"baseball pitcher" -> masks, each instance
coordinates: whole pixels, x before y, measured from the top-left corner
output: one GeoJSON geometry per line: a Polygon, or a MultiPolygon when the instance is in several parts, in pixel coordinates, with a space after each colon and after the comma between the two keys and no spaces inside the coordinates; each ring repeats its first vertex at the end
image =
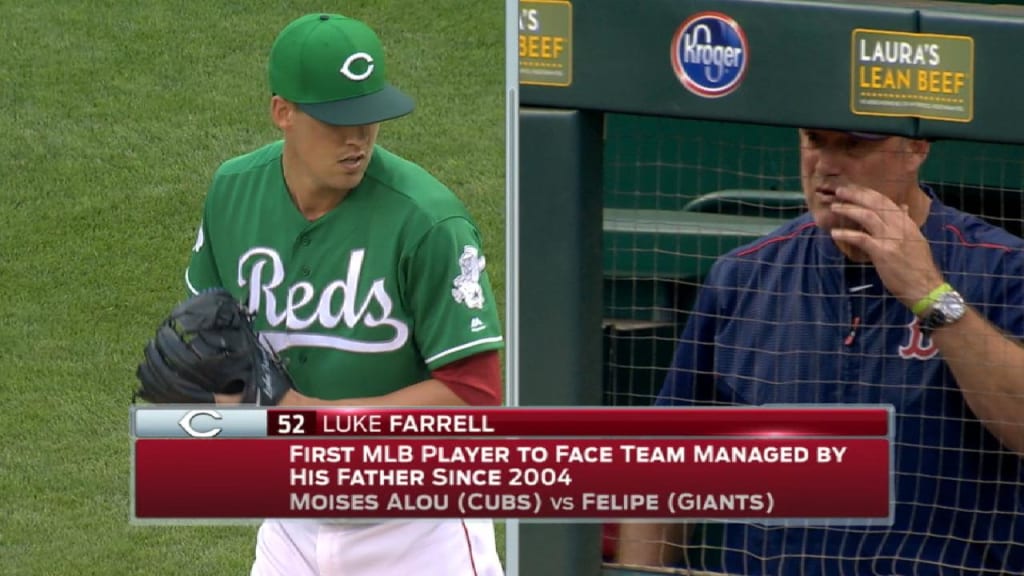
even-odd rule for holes
{"type": "MultiPolygon", "coordinates": [[[[381,122],[411,113],[414,102],[388,82],[385,56],[378,37],[365,23],[336,14],[311,14],[293,21],[277,37],[269,55],[270,115],[284,139],[223,163],[212,178],[184,282],[194,299],[220,302],[226,294],[243,305],[259,338],[241,356],[264,355],[268,362],[250,361],[258,375],[234,378],[234,387],[200,386],[221,403],[247,401],[283,405],[496,405],[501,403],[500,350],[503,340],[481,235],[458,197],[424,169],[375,144],[381,122]],[[274,375],[270,380],[259,378],[261,369],[274,375]]],[[[407,575],[502,575],[491,521],[393,521],[365,523],[266,520],[259,530],[252,576],[407,575]]],[[[168,368],[161,353],[149,355],[140,370],[144,398],[166,399],[181,376],[163,377],[168,368]]],[[[165,330],[164,346],[175,347],[183,330],[165,330]]],[[[244,322],[246,313],[234,313],[223,323],[244,322]]],[[[217,309],[208,303],[199,309],[217,309]]]]}

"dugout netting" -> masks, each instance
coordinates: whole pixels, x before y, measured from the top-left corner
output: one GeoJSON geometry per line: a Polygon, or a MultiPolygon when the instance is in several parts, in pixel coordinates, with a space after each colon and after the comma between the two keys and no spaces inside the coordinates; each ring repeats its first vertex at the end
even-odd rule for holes
{"type": "MultiPolygon", "coordinates": [[[[604,227],[603,396],[606,406],[640,406],[652,404],[663,383],[685,324],[693,312],[696,295],[713,263],[738,246],[747,245],[806,211],[801,187],[799,138],[797,128],[609,114],[606,118],[604,152],[604,227]]],[[[920,177],[944,204],[975,215],[1020,237],[1024,232],[1024,146],[940,139],[934,142],[920,177]]],[[[899,360],[899,350],[875,352],[873,347],[844,347],[841,340],[832,345],[823,343],[817,353],[789,357],[785,344],[772,340],[756,344],[780,366],[787,362],[806,362],[822,390],[843,386],[846,394],[837,401],[902,403],[919,388],[910,374],[880,378],[872,373],[854,374],[853,383],[863,392],[850,392],[848,373],[837,379],[825,366],[833,364],[835,355],[847,355],[849,362],[868,361],[876,367],[899,360]]],[[[721,572],[722,524],[700,524],[685,551],[684,567],[703,573],[721,572]]],[[[960,450],[941,453],[949,462],[924,462],[910,473],[923,490],[930,490],[958,469],[954,460],[991,449],[989,444],[969,435],[958,442],[960,450]]],[[[996,466],[1021,466],[1017,456],[1008,452],[991,456],[987,462],[996,466]]],[[[884,338],[907,326],[871,326],[870,338],[884,338]]],[[[1024,307],[1024,295],[1009,295],[992,306],[1024,307]]],[[[973,509],[953,510],[958,522],[976,522],[973,509]]],[[[605,529],[605,554],[615,547],[616,531],[605,529]]],[[[837,402],[836,395],[823,393],[818,403],[837,402]]],[[[748,551],[752,564],[763,558],[756,549],[748,551]]],[[[925,514],[924,508],[911,507],[902,513],[925,514]]],[[[837,538],[857,528],[835,529],[837,538]]],[[[913,533],[889,535],[911,541],[913,533]]],[[[896,444],[917,442],[897,435],[896,444]]],[[[928,521],[914,521],[913,526],[928,526],[928,521]]],[[[1024,494],[1024,486],[1016,485],[1017,494],[1024,494]]],[[[940,566],[954,571],[963,566],[940,566]]],[[[770,530],[792,530],[781,525],[770,530]]]]}

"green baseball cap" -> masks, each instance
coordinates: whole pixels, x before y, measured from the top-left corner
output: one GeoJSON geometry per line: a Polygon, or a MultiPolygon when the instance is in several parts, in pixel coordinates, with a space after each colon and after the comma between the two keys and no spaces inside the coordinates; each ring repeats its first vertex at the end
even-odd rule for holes
{"type": "Polygon", "coordinates": [[[406,115],[414,109],[413,99],[387,82],[384,50],[375,32],[361,21],[336,14],[309,14],[293,21],[280,32],[271,49],[268,66],[270,91],[297,105],[303,112],[327,124],[345,126],[370,124],[406,115]]]}

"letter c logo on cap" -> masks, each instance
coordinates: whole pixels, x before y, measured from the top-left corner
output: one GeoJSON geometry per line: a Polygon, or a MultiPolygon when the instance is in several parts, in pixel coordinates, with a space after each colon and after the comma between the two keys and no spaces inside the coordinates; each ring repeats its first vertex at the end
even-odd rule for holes
{"type": "Polygon", "coordinates": [[[348,57],[339,71],[343,75],[353,81],[362,81],[369,77],[372,73],[375,67],[373,59],[370,55],[364,52],[359,52],[348,57]],[[364,61],[367,63],[365,71],[359,74],[353,72],[351,68],[354,62],[364,61]]]}

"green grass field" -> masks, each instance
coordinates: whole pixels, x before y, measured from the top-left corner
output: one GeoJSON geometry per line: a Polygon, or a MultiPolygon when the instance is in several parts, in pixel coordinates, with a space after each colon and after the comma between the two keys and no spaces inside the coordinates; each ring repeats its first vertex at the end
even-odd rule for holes
{"type": "Polygon", "coordinates": [[[0,61],[0,159],[0,495],[0,575],[247,574],[253,554],[255,526],[130,527],[128,407],[142,345],[171,306],[185,294],[182,277],[209,177],[220,162],[278,137],[267,115],[266,57],[275,34],[292,18],[327,7],[369,21],[383,38],[394,83],[415,97],[419,108],[412,116],[383,125],[379,143],[425,166],[460,195],[475,216],[485,238],[489,272],[503,307],[504,277],[504,2],[366,0],[328,4],[296,1],[115,3],[0,0],[3,57],[0,61]]]}

